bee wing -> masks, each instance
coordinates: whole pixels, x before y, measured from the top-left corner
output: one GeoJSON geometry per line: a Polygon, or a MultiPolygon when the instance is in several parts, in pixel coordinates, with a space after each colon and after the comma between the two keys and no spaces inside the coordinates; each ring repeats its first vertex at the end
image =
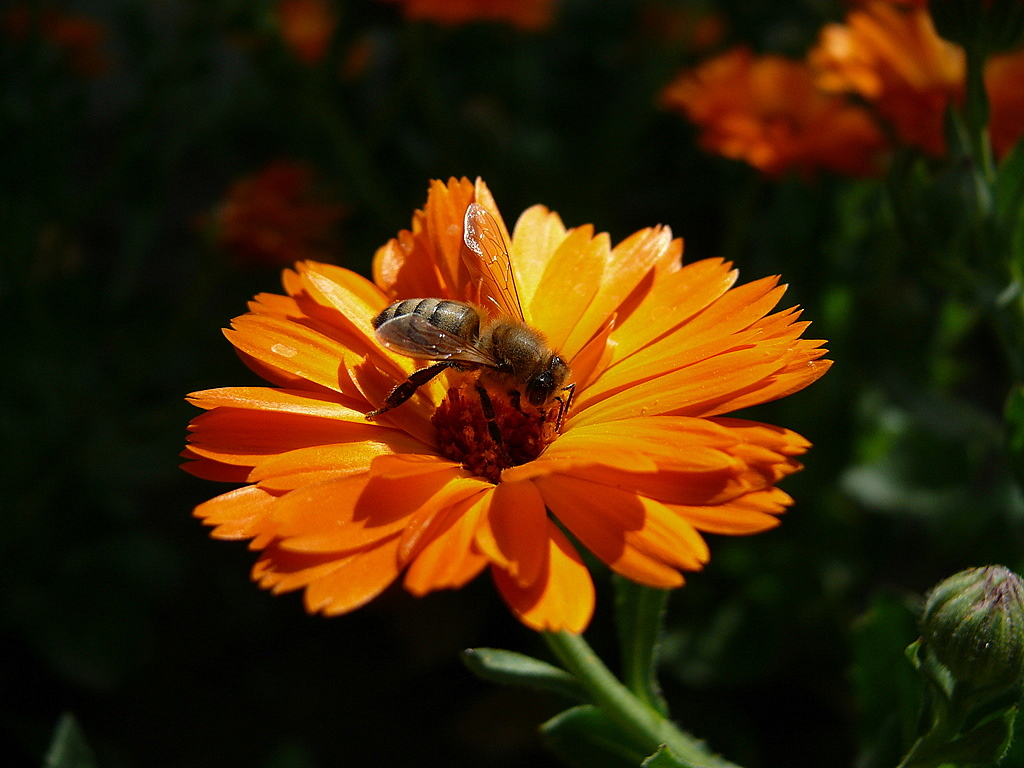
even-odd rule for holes
{"type": "Polygon", "coordinates": [[[414,358],[441,361],[448,360],[493,367],[497,365],[497,361],[475,346],[471,342],[446,332],[423,317],[415,314],[405,314],[393,318],[380,325],[375,332],[377,338],[384,347],[403,355],[414,358]]]}
{"type": "Polygon", "coordinates": [[[508,250],[499,226],[490,212],[484,206],[472,202],[467,208],[464,220],[464,242],[467,248],[464,252],[464,259],[479,294],[474,298],[492,315],[501,314],[523,321],[524,317],[508,250]]]}

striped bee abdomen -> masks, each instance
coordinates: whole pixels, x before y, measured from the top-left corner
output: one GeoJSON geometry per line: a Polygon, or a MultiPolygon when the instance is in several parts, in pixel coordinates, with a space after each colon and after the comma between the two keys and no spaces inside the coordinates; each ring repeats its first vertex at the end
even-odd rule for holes
{"type": "Polygon", "coordinates": [[[404,299],[387,307],[373,319],[372,324],[375,330],[388,321],[406,315],[416,315],[426,320],[431,324],[447,333],[467,341],[473,341],[479,336],[480,322],[479,310],[468,304],[454,300],[433,298],[404,299]]]}

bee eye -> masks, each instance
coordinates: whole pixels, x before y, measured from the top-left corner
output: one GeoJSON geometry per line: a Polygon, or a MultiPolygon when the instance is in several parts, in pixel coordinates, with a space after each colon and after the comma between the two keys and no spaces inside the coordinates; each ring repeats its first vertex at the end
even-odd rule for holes
{"type": "Polygon", "coordinates": [[[526,394],[529,402],[532,406],[543,406],[547,401],[554,388],[554,382],[551,373],[546,371],[532,378],[528,385],[526,394]]]}

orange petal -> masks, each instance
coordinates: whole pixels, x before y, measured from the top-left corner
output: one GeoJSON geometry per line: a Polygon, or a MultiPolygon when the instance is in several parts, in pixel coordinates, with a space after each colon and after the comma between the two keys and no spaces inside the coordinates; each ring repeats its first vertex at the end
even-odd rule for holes
{"type": "Polygon", "coordinates": [[[306,586],[304,601],[307,611],[333,615],[343,614],[362,606],[378,595],[397,578],[399,571],[396,554],[398,545],[396,536],[381,542],[377,545],[344,557],[325,555],[314,556],[286,551],[276,547],[267,548],[253,570],[253,577],[262,587],[270,589],[276,594],[306,586]]]}
{"type": "MultiPolygon", "coordinates": [[[[510,256],[515,272],[517,285],[524,310],[531,308],[541,277],[551,257],[566,237],[566,229],[559,216],[542,205],[534,205],[523,212],[517,221],[511,241],[506,240],[510,245],[510,256]]],[[[527,321],[533,319],[527,314],[527,321]]]]}
{"type": "Polygon", "coordinates": [[[713,403],[705,403],[700,415],[711,416],[727,413],[782,398],[801,390],[823,376],[830,368],[833,361],[820,359],[827,351],[816,347],[825,342],[815,341],[800,341],[791,351],[793,360],[754,391],[732,393],[731,397],[719,400],[713,403]]]}
{"type": "Polygon", "coordinates": [[[615,326],[615,360],[626,357],[677,327],[686,323],[689,318],[718,299],[735,284],[738,273],[729,262],[719,259],[701,259],[662,276],[654,282],[633,311],[624,315],[615,326]]]}
{"type": "Polygon", "coordinates": [[[404,524],[403,518],[371,519],[357,507],[360,496],[369,482],[369,474],[365,473],[339,477],[313,485],[300,487],[281,496],[275,508],[275,532],[280,541],[278,547],[293,552],[309,554],[328,553],[348,553],[369,547],[389,537],[396,536],[404,524]]]}
{"type": "Polygon", "coordinates": [[[476,477],[460,477],[449,481],[440,490],[424,503],[408,518],[401,537],[399,554],[400,562],[406,563],[415,556],[418,551],[436,537],[442,534],[458,520],[463,511],[475,504],[486,499],[493,489],[493,485],[486,481],[476,477]]]}
{"type": "MultiPolygon", "coordinates": [[[[329,313],[315,313],[329,324],[337,333],[345,331],[344,336],[334,335],[339,340],[345,342],[353,349],[359,351],[379,348],[371,321],[389,302],[387,297],[375,286],[364,278],[342,268],[329,265],[306,262],[297,266],[304,287],[316,304],[331,309],[329,313]]],[[[308,314],[313,314],[314,306],[306,307],[308,314]]]]}
{"type": "Polygon", "coordinates": [[[667,227],[656,227],[636,232],[603,256],[604,272],[600,280],[601,287],[581,318],[570,325],[572,332],[565,346],[571,354],[584,345],[610,315],[615,314],[624,319],[650,301],[652,288],[659,282],[659,273],[674,274],[671,270],[678,268],[682,251],[682,241],[672,239],[671,232],[667,227]]]}
{"type": "Polygon", "coordinates": [[[607,318],[605,323],[576,354],[572,356],[570,363],[572,372],[571,379],[577,385],[578,394],[582,395],[599,374],[607,368],[614,354],[615,344],[610,338],[617,320],[617,315],[613,314],[607,318]]]}
{"type": "MultiPolygon", "coordinates": [[[[373,268],[375,281],[391,299],[423,297],[466,299],[459,293],[468,288],[468,273],[462,261],[463,218],[468,205],[483,194],[489,199],[490,194],[479,180],[476,187],[467,178],[457,179],[451,178],[447,183],[437,180],[430,181],[426,205],[414,214],[411,230],[404,230],[375,254],[373,268]]],[[[500,220],[492,200],[477,199],[500,220]]]]}
{"type": "Polygon", "coordinates": [[[599,330],[608,313],[587,317],[586,311],[602,283],[602,274],[610,246],[606,233],[593,237],[593,229],[590,225],[570,230],[555,252],[549,255],[549,261],[540,276],[536,291],[529,299],[527,320],[545,333],[550,346],[569,358],[573,357],[583,343],[599,330]],[[565,344],[571,332],[578,334],[578,341],[573,347],[565,344]],[[587,320],[585,327],[579,326],[582,320],[587,320]]]}
{"type": "Polygon", "coordinates": [[[277,317],[281,319],[300,319],[302,314],[295,299],[290,296],[263,292],[256,295],[248,304],[249,311],[258,314],[264,314],[277,317]]]}
{"type": "MultiPolygon", "coordinates": [[[[781,297],[783,289],[769,290],[774,283],[770,279],[742,286],[726,293],[709,307],[691,319],[661,333],[657,338],[631,355],[625,357],[617,348],[615,361],[588,392],[588,398],[597,397],[605,393],[620,391],[635,382],[657,377],[669,372],[705,361],[714,356],[741,347],[755,347],[765,349],[772,336],[767,337],[760,322],[781,297]]],[[[612,339],[617,339],[620,334],[614,333],[612,339]]]]}
{"type": "Polygon", "coordinates": [[[603,485],[618,487],[669,504],[712,506],[727,503],[752,492],[762,491],[801,467],[794,457],[806,450],[808,443],[804,438],[790,430],[738,419],[716,419],[717,427],[728,430],[737,442],[727,450],[734,460],[733,465],[722,470],[688,471],[667,468],[656,473],[632,473],[601,465],[575,466],[568,471],[573,476],[603,485]]]}
{"type": "Polygon", "coordinates": [[[640,497],[645,513],[644,525],[639,531],[626,531],[626,540],[628,545],[636,548],[651,558],[666,563],[674,568],[693,571],[700,570],[710,557],[710,552],[705,541],[688,519],[679,515],[669,507],[651,499],[640,497]]]}
{"type": "Polygon", "coordinates": [[[503,480],[521,480],[557,473],[573,474],[576,468],[602,466],[617,474],[640,473],[710,473],[739,471],[744,467],[733,454],[733,449],[743,441],[728,428],[707,419],[672,416],[643,416],[606,423],[597,423],[581,426],[572,425],[535,461],[505,470],[503,480]]]}
{"type": "Polygon", "coordinates": [[[445,522],[450,524],[436,535],[415,555],[406,572],[403,586],[414,595],[421,596],[431,591],[447,588],[459,588],[478,575],[488,562],[488,558],[476,548],[474,542],[477,526],[490,501],[482,496],[476,496],[462,502],[451,509],[445,522]]]}
{"type": "Polygon", "coordinates": [[[273,528],[271,520],[277,496],[255,486],[245,486],[220,495],[197,506],[194,511],[194,515],[202,519],[204,523],[215,527],[211,534],[213,538],[236,540],[251,538],[258,536],[273,528]]]}
{"type": "Polygon", "coordinates": [[[355,422],[364,422],[365,418],[362,412],[353,408],[343,396],[322,394],[299,390],[292,390],[263,387],[229,387],[193,392],[186,398],[194,405],[207,410],[221,406],[259,410],[267,410],[355,422]]]}
{"type": "Polygon", "coordinates": [[[185,471],[197,477],[209,480],[239,484],[247,482],[249,470],[248,466],[238,466],[226,464],[205,458],[186,448],[179,455],[189,460],[179,466],[185,471]]]}
{"type": "Polygon", "coordinates": [[[737,465],[730,451],[740,440],[731,430],[710,420],[681,416],[647,416],[574,427],[559,437],[543,456],[560,459],[563,454],[574,454],[583,459],[588,456],[595,459],[594,463],[604,463],[611,457],[610,464],[626,470],[625,463],[613,454],[643,456],[654,462],[656,471],[711,472],[733,468],[737,465]]]}
{"type": "MultiPolygon", "coordinates": [[[[447,184],[435,180],[431,182],[424,211],[425,221],[425,233],[430,239],[430,247],[433,252],[433,265],[440,279],[442,293],[433,295],[442,298],[466,298],[463,293],[468,287],[469,282],[467,269],[463,262],[463,223],[467,207],[476,197],[476,191],[465,178],[458,180],[451,178],[447,184]]],[[[497,215],[497,209],[477,199],[497,215]]]]}
{"type": "Polygon", "coordinates": [[[333,445],[318,445],[286,451],[258,461],[247,478],[248,482],[255,482],[264,488],[286,491],[305,485],[310,485],[337,477],[367,472],[372,461],[379,456],[396,453],[411,454],[431,454],[430,449],[418,441],[398,431],[380,429],[374,440],[365,440],[333,445]]]}
{"type": "MultiPolygon", "coordinates": [[[[428,456],[421,457],[384,455],[374,459],[367,474],[358,474],[299,488],[282,496],[277,507],[278,531],[283,546],[293,551],[314,552],[349,551],[397,534],[409,524],[411,518],[450,483],[465,477],[467,473],[459,466],[428,456]]],[[[477,480],[477,488],[484,481],[477,480]]]]}
{"type": "MultiPolygon", "coordinates": [[[[716,503],[739,496],[751,490],[751,485],[738,476],[738,472],[731,470],[726,471],[690,473],[678,472],[639,473],[620,472],[606,466],[594,465],[573,468],[568,474],[604,486],[615,487],[666,503],[680,503],[693,504],[716,503]]],[[[757,488],[764,488],[763,480],[757,488]]]]}
{"type": "MultiPolygon", "coordinates": [[[[684,580],[677,569],[657,557],[640,550],[627,538],[628,533],[638,540],[649,538],[650,532],[644,534],[647,518],[643,500],[635,493],[569,476],[554,476],[538,479],[536,483],[552,512],[579,540],[584,546],[616,572],[634,581],[660,588],[668,588],[680,586],[684,580]]],[[[700,560],[700,553],[696,553],[686,560],[700,560]]],[[[663,531],[669,530],[668,526],[662,526],[663,531]]]]}
{"type": "Polygon", "coordinates": [[[548,523],[544,502],[534,484],[528,481],[511,482],[501,481],[488,496],[489,505],[477,530],[476,542],[480,549],[511,578],[521,585],[525,586],[534,583],[547,556],[547,527],[548,523]]]}
{"type": "Polygon", "coordinates": [[[358,360],[348,348],[334,340],[296,323],[268,316],[249,314],[237,318],[232,322],[233,330],[225,330],[225,336],[243,353],[270,368],[282,371],[289,375],[350,396],[358,396],[358,392],[354,392],[345,387],[348,375],[338,373],[356,364],[358,360]]]}
{"type": "Polygon", "coordinates": [[[547,522],[549,542],[545,566],[534,583],[524,587],[497,566],[492,566],[492,573],[497,587],[514,614],[527,626],[537,631],[567,631],[580,634],[588,624],[593,612],[595,600],[594,586],[584,563],[567,538],[552,522],[547,522]]]}
{"type": "Polygon", "coordinates": [[[395,438],[394,431],[369,423],[363,418],[362,423],[320,418],[273,411],[259,411],[222,407],[201,414],[191,421],[190,448],[195,454],[225,463],[255,467],[261,462],[295,449],[310,448],[345,442],[369,441],[386,443],[395,438]]]}
{"type": "Polygon", "coordinates": [[[731,501],[712,506],[699,506],[670,504],[666,506],[674,512],[684,518],[698,530],[710,533],[729,535],[743,535],[763,532],[779,525],[778,515],[784,512],[788,506],[792,504],[792,500],[785,492],[775,487],[752,492],[731,501]]]}
{"type": "Polygon", "coordinates": [[[302,286],[308,291],[313,286],[330,306],[334,306],[348,316],[354,319],[361,317],[363,313],[379,311],[389,300],[377,285],[356,272],[328,263],[305,261],[296,265],[302,286]],[[340,292],[331,286],[337,286],[340,292]],[[335,304],[340,300],[342,304],[335,304]]]}
{"type": "Polygon", "coordinates": [[[630,384],[628,380],[621,383],[613,394],[604,398],[595,391],[603,383],[603,377],[583,394],[573,416],[573,424],[580,425],[646,415],[672,414],[702,416],[728,412],[737,408],[736,402],[750,406],[781,397],[780,391],[791,392],[809,384],[827,370],[827,363],[815,361],[825,350],[810,350],[800,345],[786,349],[770,344],[760,344],[754,346],[734,349],[659,376],[630,384]],[[788,373],[790,363],[794,373],[778,382],[777,377],[788,373]]]}

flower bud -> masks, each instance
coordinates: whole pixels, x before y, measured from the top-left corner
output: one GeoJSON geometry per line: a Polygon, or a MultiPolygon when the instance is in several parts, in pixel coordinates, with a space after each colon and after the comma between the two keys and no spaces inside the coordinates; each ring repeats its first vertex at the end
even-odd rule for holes
{"type": "Polygon", "coordinates": [[[977,689],[983,688],[1004,689],[1020,685],[1024,671],[1024,584],[1016,574],[1003,566],[987,566],[960,572],[938,584],[928,596],[922,621],[924,637],[938,661],[944,665],[958,684],[968,684],[977,689]]]}

